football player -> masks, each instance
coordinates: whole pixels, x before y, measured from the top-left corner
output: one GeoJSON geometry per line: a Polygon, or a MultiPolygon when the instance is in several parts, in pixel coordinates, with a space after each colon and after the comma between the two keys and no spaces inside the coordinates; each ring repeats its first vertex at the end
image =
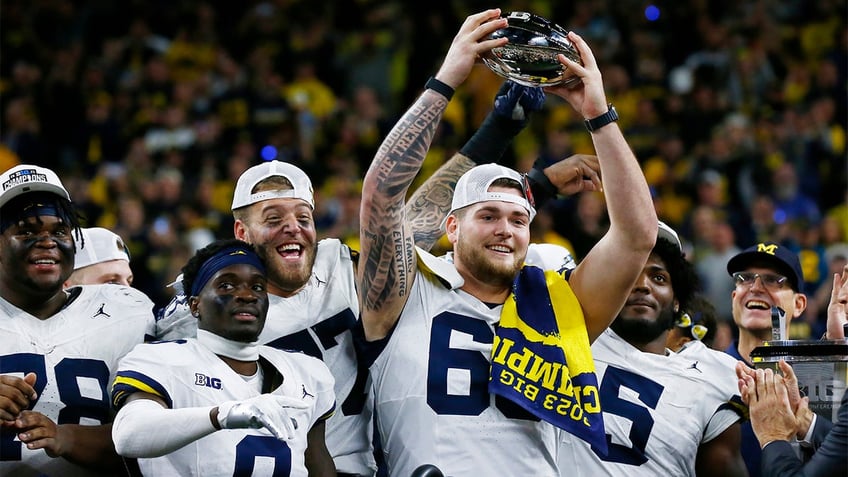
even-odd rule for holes
{"type": "MultiPolygon", "coordinates": [[[[527,254],[532,208],[519,173],[490,163],[473,168],[458,181],[445,227],[454,246],[453,263],[414,249],[414,235],[404,211],[406,192],[419,170],[453,90],[465,80],[477,57],[506,40],[486,40],[487,35],[507,25],[497,8],[469,16],[459,30],[438,73],[385,139],[365,178],[360,216],[362,255],[359,272],[362,321],[368,344],[378,427],[391,475],[409,475],[422,464],[434,464],[447,475],[558,475],[556,430],[552,425],[490,395],[488,387],[494,336],[507,296],[527,254]]],[[[604,180],[617,185],[606,193],[612,224],[608,233],[571,274],[571,287],[585,313],[585,323],[579,323],[587,343],[599,335],[614,318],[655,242],[657,221],[648,187],[606,101],[599,70],[587,45],[573,32],[568,38],[577,45],[585,66],[559,56],[559,61],[583,80],[573,90],[560,86],[547,89],[569,101],[581,116],[594,119],[592,135],[604,180]]],[[[572,171],[570,179],[582,183],[584,171],[572,171]]]]}
{"type": "Polygon", "coordinates": [[[81,229],[84,245],[76,252],[74,271],[64,284],[65,288],[76,285],[89,284],[116,284],[128,287],[132,285],[133,275],[130,265],[129,251],[120,236],[107,229],[98,227],[81,229]]]}
{"type": "Polygon", "coordinates": [[[189,308],[199,324],[196,338],[139,345],[121,361],[112,391],[112,401],[118,411],[113,432],[116,448],[121,455],[138,459],[139,468],[144,475],[250,475],[335,476],[335,468],[324,442],[325,421],[335,409],[333,379],[325,363],[301,353],[284,351],[257,344],[269,307],[265,266],[251,245],[235,239],[214,242],[199,250],[183,269],[183,287],[187,291],[189,308]]]}
{"type": "Polygon", "coordinates": [[[618,317],[591,347],[599,382],[608,450],[604,453],[563,432],[561,452],[562,476],[616,475],[629,477],[666,475],[683,476],[743,476],[747,474],[739,449],[742,408],[732,359],[720,352],[706,349],[700,341],[692,341],[703,349],[692,348],[677,356],[666,349],[667,336],[682,308],[688,307],[696,288],[697,279],[692,264],[684,258],[676,232],[660,222],[657,243],[618,317]]]}
{"type": "Polygon", "coordinates": [[[0,339],[0,475],[30,476],[39,475],[98,475],[123,470],[122,462],[115,452],[111,440],[111,410],[107,391],[119,359],[144,339],[153,326],[153,303],[140,291],[121,286],[78,286],[63,290],[63,284],[71,274],[75,260],[75,247],[81,247],[78,218],[67,191],[53,170],[31,165],[20,165],[4,172],[0,178],[0,302],[0,310],[4,323],[0,339]]]}

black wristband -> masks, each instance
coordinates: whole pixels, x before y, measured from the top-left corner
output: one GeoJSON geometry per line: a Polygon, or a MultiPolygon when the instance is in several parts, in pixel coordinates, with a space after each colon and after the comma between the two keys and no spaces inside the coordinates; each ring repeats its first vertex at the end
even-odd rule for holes
{"type": "Polygon", "coordinates": [[[454,88],[439,80],[434,77],[430,77],[425,84],[425,89],[431,89],[438,93],[442,94],[449,101],[451,100],[455,92],[454,88]]]}

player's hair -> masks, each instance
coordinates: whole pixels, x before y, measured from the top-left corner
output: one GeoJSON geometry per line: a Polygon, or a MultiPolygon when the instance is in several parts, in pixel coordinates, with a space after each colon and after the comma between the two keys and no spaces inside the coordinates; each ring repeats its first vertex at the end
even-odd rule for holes
{"type": "MultiPolygon", "coordinates": [[[[264,191],[282,191],[295,189],[293,185],[286,177],[277,175],[268,177],[258,182],[251,190],[251,194],[264,191]]],[[[248,215],[248,210],[251,206],[245,206],[232,211],[234,219],[246,222],[248,215]]]]}
{"type": "Polygon", "coordinates": [[[182,284],[186,294],[189,295],[201,267],[208,259],[216,254],[221,250],[229,247],[240,246],[256,251],[254,246],[238,239],[232,238],[218,240],[198,250],[188,261],[182,268],[182,284]]]}
{"type": "Polygon", "coordinates": [[[687,309],[696,292],[699,288],[699,281],[693,264],[687,260],[680,250],[676,245],[664,238],[658,238],[655,246],[653,252],[661,258],[671,278],[672,288],[676,299],[681,309],[687,309]]]}
{"type": "MultiPolygon", "coordinates": [[[[0,208],[0,220],[3,230],[9,225],[16,223],[25,218],[25,207],[35,202],[42,203],[54,204],[61,219],[67,223],[73,232],[76,239],[75,244],[77,251],[84,245],[84,239],[81,230],[82,217],[79,211],[71,201],[52,193],[46,192],[33,192],[21,195],[12,199],[0,208]]],[[[35,217],[39,224],[41,224],[40,218],[35,217]]]]}

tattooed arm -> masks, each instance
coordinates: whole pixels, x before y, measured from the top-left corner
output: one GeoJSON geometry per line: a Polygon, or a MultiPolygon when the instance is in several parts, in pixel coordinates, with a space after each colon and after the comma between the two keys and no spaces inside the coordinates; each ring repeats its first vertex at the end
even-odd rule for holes
{"type": "MultiPolygon", "coordinates": [[[[364,179],[360,215],[360,231],[361,253],[357,274],[363,326],[367,340],[382,339],[392,329],[406,303],[417,269],[411,223],[407,220],[404,209],[407,190],[419,171],[433,138],[437,126],[449,101],[441,94],[429,89],[422,94],[397,123],[381,145],[364,179]]],[[[506,26],[506,20],[499,19],[500,9],[492,9],[467,17],[454,39],[436,78],[453,89],[459,86],[468,76],[478,55],[505,43],[507,39],[483,40],[490,33],[506,26]]],[[[451,195],[446,195],[445,199],[449,205],[451,195]]]]}

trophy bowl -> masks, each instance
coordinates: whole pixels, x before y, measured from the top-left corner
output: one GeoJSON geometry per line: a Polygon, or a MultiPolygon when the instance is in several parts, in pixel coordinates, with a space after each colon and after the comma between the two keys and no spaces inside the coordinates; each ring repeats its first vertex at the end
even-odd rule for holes
{"type": "Polygon", "coordinates": [[[537,15],[525,12],[509,12],[502,16],[508,20],[508,26],[491,33],[487,39],[509,38],[508,44],[493,49],[482,57],[484,64],[497,74],[525,86],[544,87],[563,84],[570,87],[580,82],[580,78],[572,74],[557,59],[557,55],[561,54],[582,65],[582,61],[578,51],[567,37],[568,30],[537,15]]]}

